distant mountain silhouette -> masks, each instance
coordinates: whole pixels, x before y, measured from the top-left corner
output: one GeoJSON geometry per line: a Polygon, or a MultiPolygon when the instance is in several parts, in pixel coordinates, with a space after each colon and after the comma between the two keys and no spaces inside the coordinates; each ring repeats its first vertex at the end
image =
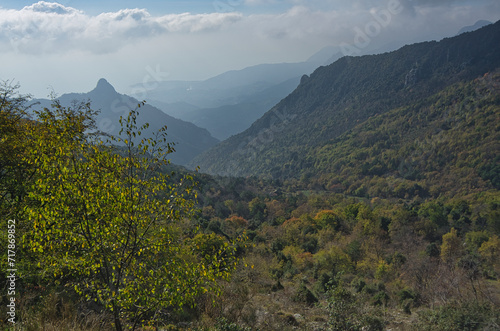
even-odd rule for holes
{"type": "Polygon", "coordinates": [[[191,122],[201,127],[207,128],[212,135],[218,139],[223,140],[231,136],[242,132],[274,105],[291,92],[298,86],[301,77],[296,77],[279,84],[270,87],[264,90],[242,99],[239,103],[235,104],[221,106],[213,108],[197,109],[185,112],[179,117],[185,120],[191,122]]]}
{"type": "Polygon", "coordinates": [[[160,82],[158,87],[148,92],[149,101],[170,115],[180,119],[192,122],[199,126],[207,129],[215,137],[219,139],[225,139],[246,129],[271,107],[289,94],[296,88],[304,74],[310,74],[313,70],[322,65],[327,65],[338,59],[341,55],[339,47],[328,46],[319,51],[304,62],[292,63],[261,64],[238,70],[232,70],[203,81],[170,81],[160,82]]]}
{"type": "Polygon", "coordinates": [[[159,82],[156,88],[148,91],[148,97],[153,102],[157,101],[168,104],[172,104],[182,102],[190,104],[199,108],[213,108],[226,105],[236,104],[247,98],[268,88],[293,78],[295,78],[311,72],[320,65],[316,63],[301,62],[303,63],[262,64],[250,67],[240,70],[229,71],[219,75],[203,81],[169,81],[159,82]]]}
{"type": "MultiPolygon", "coordinates": [[[[149,129],[143,132],[143,136],[148,137],[165,125],[167,125],[168,140],[176,144],[175,146],[176,152],[171,155],[171,161],[176,164],[184,165],[191,161],[194,157],[219,142],[205,129],[203,129],[191,123],[180,120],[166,114],[159,109],[151,105],[147,104],[139,108],[139,114],[137,125],[140,126],[146,122],[150,124],[149,129]]],[[[126,117],[129,111],[136,108],[140,101],[123,94],[119,94],[114,88],[106,79],[102,78],[98,82],[95,88],[91,91],[87,93],[73,93],[65,94],[57,98],[63,106],[70,106],[73,101],[85,101],[90,100],[93,109],[100,110],[97,120],[97,125],[100,130],[117,136],[120,130],[119,120],[120,116],[126,117]]],[[[41,107],[49,107],[52,102],[46,99],[39,99],[41,107]]]]}
{"type": "Polygon", "coordinates": [[[479,20],[473,25],[464,27],[459,31],[457,35],[459,35],[463,33],[470,32],[474,31],[485,26],[492,24],[492,22],[485,20],[479,20]]]}

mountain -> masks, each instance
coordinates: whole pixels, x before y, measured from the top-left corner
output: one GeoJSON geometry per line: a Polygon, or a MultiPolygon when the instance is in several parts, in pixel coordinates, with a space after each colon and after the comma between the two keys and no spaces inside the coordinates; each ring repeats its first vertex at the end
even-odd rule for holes
{"type": "Polygon", "coordinates": [[[171,81],[159,82],[156,88],[147,92],[150,102],[170,115],[183,120],[192,122],[201,127],[205,128],[215,137],[219,139],[225,139],[246,129],[257,119],[263,115],[267,110],[294,90],[304,74],[309,74],[319,66],[329,64],[338,59],[341,55],[339,47],[329,46],[319,51],[304,62],[292,63],[261,64],[238,70],[229,71],[203,81],[171,81]]]}
{"type": "MultiPolygon", "coordinates": [[[[328,66],[318,68],[310,77],[303,77],[299,86],[287,97],[281,101],[245,131],[224,141],[193,160],[190,166],[201,166],[201,171],[214,174],[238,176],[258,176],[282,179],[307,179],[315,176],[330,178],[332,169],[319,164],[335,162],[336,154],[329,154],[326,161],[318,159],[319,151],[371,118],[405,107],[410,111],[423,106],[422,102],[453,85],[472,80],[500,67],[500,21],[476,31],[445,39],[439,42],[426,42],[407,46],[390,53],[357,57],[344,57],[328,66]]],[[[363,160],[364,154],[350,156],[363,160]]],[[[453,117],[447,125],[451,126],[455,123],[453,117]]],[[[451,96],[447,103],[454,103],[451,96]]]]}
{"type": "Polygon", "coordinates": [[[199,126],[207,129],[215,137],[221,141],[245,130],[268,110],[296,88],[300,81],[300,77],[296,77],[270,87],[264,90],[242,99],[239,103],[210,108],[197,109],[185,112],[179,116],[183,120],[191,122],[199,126]]]}
{"type": "Polygon", "coordinates": [[[190,120],[185,118],[185,115],[189,113],[200,109],[199,107],[183,102],[168,103],[155,100],[148,100],[148,103],[160,109],[170,116],[190,122],[190,120]]]}
{"type": "Polygon", "coordinates": [[[464,27],[459,31],[457,35],[459,35],[463,33],[470,32],[474,31],[485,26],[492,24],[492,22],[485,20],[479,20],[473,25],[464,27]]]}
{"type": "Polygon", "coordinates": [[[245,68],[240,70],[232,70],[203,81],[170,81],[158,82],[158,86],[154,89],[148,91],[148,97],[154,102],[160,102],[170,104],[181,102],[187,103],[200,108],[215,108],[221,106],[235,104],[241,102],[256,93],[261,92],[270,87],[311,72],[320,64],[312,62],[302,62],[300,63],[292,63],[262,64],[245,68]]]}
{"type": "MultiPolygon", "coordinates": [[[[167,133],[169,142],[175,143],[175,153],[171,154],[171,161],[176,164],[184,165],[191,161],[194,157],[216,144],[218,140],[211,136],[209,132],[205,129],[200,128],[191,123],[176,119],[166,114],[159,109],[148,104],[146,104],[139,109],[139,116],[136,123],[138,127],[147,122],[150,124],[149,128],[143,132],[143,135],[148,137],[165,125],[167,125],[167,133]]],[[[96,121],[99,129],[110,134],[118,135],[120,129],[119,120],[120,116],[126,117],[129,111],[136,108],[140,101],[126,95],[118,93],[111,84],[104,79],[100,79],[94,89],[87,93],[71,93],[62,95],[57,99],[65,106],[69,106],[75,101],[91,101],[92,108],[100,111],[96,121]]],[[[41,107],[49,107],[52,102],[48,99],[35,100],[39,102],[41,107]]]]}

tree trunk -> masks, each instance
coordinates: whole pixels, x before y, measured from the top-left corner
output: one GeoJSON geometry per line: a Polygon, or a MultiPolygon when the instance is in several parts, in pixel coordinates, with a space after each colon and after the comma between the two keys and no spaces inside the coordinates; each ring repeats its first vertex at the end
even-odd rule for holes
{"type": "Polygon", "coordinates": [[[123,331],[122,324],[121,326],[121,321],[119,316],[119,312],[116,306],[113,307],[114,321],[116,331],[123,331]]]}

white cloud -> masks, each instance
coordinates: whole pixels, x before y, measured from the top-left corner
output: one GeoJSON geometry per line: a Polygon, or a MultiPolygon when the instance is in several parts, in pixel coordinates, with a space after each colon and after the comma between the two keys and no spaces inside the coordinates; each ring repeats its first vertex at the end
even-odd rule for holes
{"type": "Polygon", "coordinates": [[[275,15],[251,15],[247,20],[247,24],[254,26],[253,31],[264,39],[269,38],[275,40],[285,39],[290,41],[294,41],[298,43],[306,42],[310,39],[326,39],[332,36],[339,28],[339,23],[341,23],[341,13],[335,11],[325,12],[316,11],[304,6],[295,6],[284,13],[275,15]]]}
{"type": "MultiPolygon", "coordinates": [[[[41,1],[20,10],[12,10],[0,9],[0,52],[14,52],[29,54],[62,53],[75,50],[99,54],[113,53],[127,45],[160,36],[167,36],[171,34],[189,34],[210,33],[210,38],[217,38],[213,32],[226,33],[233,36],[236,42],[259,40],[265,43],[281,41],[300,43],[318,48],[320,44],[338,44],[352,38],[354,27],[362,27],[374,19],[369,13],[386,7],[389,0],[377,3],[367,0],[228,0],[227,3],[233,5],[269,5],[280,4],[288,6],[288,10],[277,14],[243,15],[237,12],[198,14],[185,13],[153,16],[145,9],[127,9],[90,16],[77,9],[56,3],[41,1]]],[[[427,0],[396,0],[407,9],[405,14],[393,19],[390,26],[384,29],[384,34],[393,31],[397,36],[407,25],[422,31],[437,26],[443,29],[443,21],[450,26],[448,21],[453,19],[453,15],[466,19],[465,11],[475,12],[471,6],[466,6],[464,1],[454,0],[442,0],[439,7],[436,2],[427,0]],[[453,3],[462,3],[462,6],[448,7],[453,3]]],[[[492,1],[476,0],[485,3],[492,3],[492,1]]],[[[463,25],[472,24],[464,21],[463,25]]]]}
{"type": "Polygon", "coordinates": [[[0,38],[1,48],[0,52],[13,51],[30,54],[56,53],[77,50],[89,51],[93,53],[104,53],[113,52],[132,42],[162,34],[173,33],[186,33],[210,31],[220,29],[225,25],[238,21],[241,17],[239,13],[181,14],[154,17],[145,9],[124,9],[117,12],[102,13],[96,16],[90,16],[81,11],[55,3],[41,1],[20,10],[10,10],[0,9],[0,38]]]}
{"type": "Polygon", "coordinates": [[[194,14],[185,13],[185,14],[168,15],[158,18],[157,20],[161,25],[166,27],[171,32],[194,32],[209,31],[219,29],[223,27],[227,24],[232,24],[242,19],[242,15],[238,13],[228,13],[194,14]]]}
{"type": "Polygon", "coordinates": [[[253,6],[268,5],[273,5],[278,4],[283,2],[283,0],[247,0],[241,1],[241,0],[238,2],[244,2],[245,5],[253,6]]]}
{"type": "Polygon", "coordinates": [[[58,3],[52,3],[44,1],[39,1],[39,2],[23,8],[24,11],[40,12],[45,13],[51,13],[63,15],[68,14],[72,14],[76,13],[81,14],[82,12],[73,8],[69,7],[66,7],[58,3]]]}

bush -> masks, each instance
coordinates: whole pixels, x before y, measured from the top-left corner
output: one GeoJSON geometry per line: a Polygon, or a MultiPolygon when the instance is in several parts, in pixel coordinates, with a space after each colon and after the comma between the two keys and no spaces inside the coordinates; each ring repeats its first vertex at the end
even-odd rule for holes
{"type": "Polygon", "coordinates": [[[294,301],[301,302],[308,304],[308,305],[312,305],[318,301],[317,297],[308,289],[304,283],[305,282],[302,282],[299,287],[294,297],[294,301]]]}
{"type": "Polygon", "coordinates": [[[329,294],[328,305],[329,317],[328,324],[332,330],[361,330],[361,316],[355,295],[347,288],[343,284],[338,275],[335,280],[337,284],[331,287],[328,293],[329,294]]]}
{"type": "Polygon", "coordinates": [[[397,294],[401,303],[408,299],[417,300],[418,300],[418,293],[413,290],[413,289],[408,288],[404,288],[397,293],[397,294]]]}
{"type": "Polygon", "coordinates": [[[215,326],[215,330],[218,331],[250,331],[251,329],[247,327],[243,327],[238,325],[239,324],[229,322],[228,320],[224,318],[220,318],[215,326]]]}
{"type": "Polygon", "coordinates": [[[353,281],[351,282],[351,286],[357,293],[361,292],[366,285],[366,282],[361,278],[360,277],[353,279],[353,281]]]}
{"type": "Polygon", "coordinates": [[[318,279],[314,286],[314,291],[317,293],[325,293],[327,290],[327,285],[332,279],[332,277],[330,273],[323,272],[318,279]]]}
{"type": "Polygon", "coordinates": [[[387,306],[389,299],[389,297],[387,293],[383,291],[380,291],[374,296],[372,301],[372,305],[377,306],[382,306],[380,305],[387,306]]]}
{"type": "Polygon", "coordinates": [[[363,317],[363,328],[360,330],[367,331],[381,331],[385,330],[385,325],[384,321],[380,318],[372,315],[368,315],[363,317]]]}
{"type": "Polygon", "coordinates": [[[448,331],[457,330],[498,330],[500,323],[500,310],[492,305],[479,303],[450,304],[433,310],[427,310],[420,312],[418,321],[413,328],[416,330],[448,331]]]}
{"type": "Polygon", "coordinates": [[[411,314],[411,308],[418,306],[419,295],[413,290],[409,288],[405,288],[400,291],[397,294],[400,303],[403,310],[406,314],[411,314]]]}

